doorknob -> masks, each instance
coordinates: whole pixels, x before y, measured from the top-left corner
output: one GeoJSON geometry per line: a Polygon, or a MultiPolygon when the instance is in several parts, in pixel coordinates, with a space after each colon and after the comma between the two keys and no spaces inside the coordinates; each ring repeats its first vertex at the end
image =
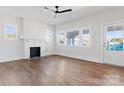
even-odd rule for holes
{"type": "Polygon", "coordinates": [[[106,43],[105,42],[103,46],[106,47],[106,43]]]}
{"type": "Polygon", "coordinates": [[[103,46],[106,47],[107,47],[108,43],[109,42],[105,42],[103,46]]]}

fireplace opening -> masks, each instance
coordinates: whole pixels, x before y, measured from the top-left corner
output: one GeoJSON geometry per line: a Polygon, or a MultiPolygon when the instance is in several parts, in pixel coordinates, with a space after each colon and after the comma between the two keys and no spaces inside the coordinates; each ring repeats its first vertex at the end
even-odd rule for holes
{"type": "Polygon", "coordinates": [[[40,47],[31,47],[30,50],[30,58],[35,57],[40,57],[40,47]]]}

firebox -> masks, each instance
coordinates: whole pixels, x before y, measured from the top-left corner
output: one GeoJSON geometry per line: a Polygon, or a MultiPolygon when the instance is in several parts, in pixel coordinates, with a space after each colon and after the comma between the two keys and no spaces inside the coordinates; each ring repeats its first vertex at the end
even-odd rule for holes
{"type": "Polygon", "coordinates": [[[40,47],[30,47],[30,58],[35,57],[40,57],[40,47]]]}

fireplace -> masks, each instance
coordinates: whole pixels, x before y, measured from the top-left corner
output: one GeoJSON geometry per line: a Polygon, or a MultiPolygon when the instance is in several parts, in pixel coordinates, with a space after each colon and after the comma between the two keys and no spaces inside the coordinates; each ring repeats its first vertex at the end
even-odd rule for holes
{"type": "Polygon", "coordinates": [[[40,47],[30,47],[30,58],[35,57],[40,57],[40,47]]]}
{"type": "Polygon", "coordinates": [[[40,57],[44,56],[45,40],[43,39],[37,38],[33,38],[23,37],[24,39],[25,55],[25,59],[30,59],[32,57],[40,57]]]}

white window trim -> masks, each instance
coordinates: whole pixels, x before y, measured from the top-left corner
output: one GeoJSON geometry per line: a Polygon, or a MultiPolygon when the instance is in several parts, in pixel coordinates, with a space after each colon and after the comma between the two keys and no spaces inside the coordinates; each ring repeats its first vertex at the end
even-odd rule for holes
{"type": "MultiPolygon", "coordinates": [[[[57,38],[56,42],[57,40],[57,46],[66,46],[65,44],[63,45],[60,44],[59,41],[59,35],[60,33],[64,33],[64,36],[66,36],[66,32],[64,31],[58,31],[57,36],[56,40],[57,38]]],[[[65,43],[66,38],[65,40],[64,38],[64,43],[65,43]]]]}
{"type": "Polygon", "coordinates": [[[82,27],[84,28],[80,28],[80,36],[81,38],[80,43],[80,47],[84,47],[87,48],[91,47],[92,43],[91,44],[92,40],[92,31],[91,27],[82,27]],[[90,44],[88,45],[82,45],[81,40],[82,42],[83,37],[82,33],[84,29],[89,29],[90,35],[89,40],[90,38],[90,44]]]}
{"type": "Polygon", "coordinates": [[[14,23],[6,22],[4,22],[4,29],[3,27],[4,31],[4,39],[7,40],[18,40],[19,38],[19,34],[18,36],[19,33],[18,24],[14,23]],[[8,24],[9,25],[15,26],[16,31],[15,35],[16,33],[16,35],[15,39],[8,38],[6,37],[6,33],[5,28],[8,24]]]}
{"type": "Polygon", "coordinates": [[[47,41],[51,41],[53,38],[53,31],[52,30],[48,30],[47,33],[46,39],[47,41]],[[51,36],[50,35],[50,39],[48,36],[49,32],[51,36]]]}

